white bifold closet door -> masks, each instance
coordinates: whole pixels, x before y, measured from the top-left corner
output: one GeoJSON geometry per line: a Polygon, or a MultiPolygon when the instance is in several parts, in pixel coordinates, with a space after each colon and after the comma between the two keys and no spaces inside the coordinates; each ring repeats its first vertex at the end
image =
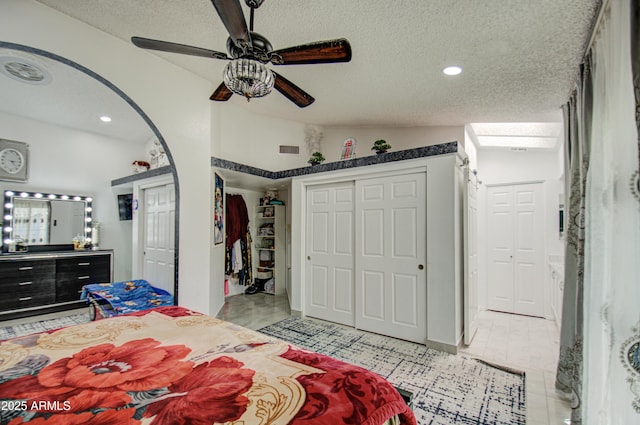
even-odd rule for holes
{"type": "Polygon", "coordinates": [[[305,314],[314,317],[351,326],[354,326],[354,207],[354,182],[348,182],[315,186],[307,189],[306,257],[305,278],[305,314]]]}
{"type": "Polygon", "coordinates": [[[487,188],[489,261],[488,268],[488,309],[512,313],[544,317],[544,204],[542,183],[491,186],[487,188]]]}
{"type": "Polygon", "coordinates": [[[427,328],[426,299],[426,172],[415,173],[376,178],[357,180],[355,185],[356,201],[355,249],[356,255],[355,270],[356,328],[425,344],[427,328]]]}

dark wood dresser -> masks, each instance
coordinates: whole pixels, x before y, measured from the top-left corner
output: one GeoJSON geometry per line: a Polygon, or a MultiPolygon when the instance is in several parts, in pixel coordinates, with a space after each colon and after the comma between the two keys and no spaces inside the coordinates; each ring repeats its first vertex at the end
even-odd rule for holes
{"type": "Polygon", "coordinates": [[[113,252],[108,249],[98,251],[80,251],[8,254],[0,255],[0,321],[82,307],[85,303],[80,297],[82,286],[87,284],[112,282],[113,273],[113,252]]]}

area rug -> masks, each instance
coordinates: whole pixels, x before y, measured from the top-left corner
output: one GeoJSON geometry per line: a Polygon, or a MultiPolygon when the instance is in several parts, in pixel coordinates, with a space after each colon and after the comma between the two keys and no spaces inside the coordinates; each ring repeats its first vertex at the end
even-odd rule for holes
{"type": "Polygon", "coordinates": [[[3,340],[28,335],[47,331],[60,328],[89,322],[90,318],[88,313],[83,313],[57,318],[10,326],[0,327],[0,340],[3,340]]]}
{"type": "Polygon", "coordinates": [[[525,373],[496,367],[464,355],[454,355],[427,348],[422,345],[357,330],[344,326],[307,318],[291,317],[258,330],[262,333],[281,339],[301,347],[337,358],[373,371],[384,377],[398,388],[413,393],[413,410],[419,425],[432,425],[471,424],[478,425],[500,424],[517,425],[526,423],[525,398],[525,373]]]}

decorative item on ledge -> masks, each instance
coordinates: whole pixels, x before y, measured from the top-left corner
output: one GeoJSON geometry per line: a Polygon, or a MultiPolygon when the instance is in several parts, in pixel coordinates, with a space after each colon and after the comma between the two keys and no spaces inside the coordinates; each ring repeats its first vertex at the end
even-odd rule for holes
{"type": "Polygon", "coordinates": [[[375,150],[377,154],[381,154],[387,152],[390,148],[391,150],[392,146],[382,139],[378,140],[376,140],[371,148],[371,150],[375,150]]]}
{"type": "Polygon", "coordinates": [[[340,158],[341,160],[345,160],[352,159],[356,157],[355,153],[356,143],[356,139],[352,138],[347,138],[343,143],[343,145],[340,158]]]}
{"type": "Polygon", "coordinates": [[[144,172],[149,170],[150,166],[149,162],[145,161],[137,160],[132,162],[132,166],[134,174],[135,173],[144,172]]]}
{"type": "Polygon", "coordinates": [[[307,162],[313,166],[314,165],[320,164],[321,162],[325,161],[325,158],[321,152],[314,152],[310,158],[307,162]]]}

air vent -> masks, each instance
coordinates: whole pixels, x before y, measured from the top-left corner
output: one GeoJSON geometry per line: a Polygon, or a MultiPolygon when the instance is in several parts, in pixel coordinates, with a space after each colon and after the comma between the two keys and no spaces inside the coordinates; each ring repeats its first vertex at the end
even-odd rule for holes
{"type": "Polygon", "coordinates": [[[21,58],[9,57],[0,57],[0,72],[13,79],[19,81],[32,84],[48,84],[51,80],[51,75],[44,69],[34,63],[32,63],[21,58]]]}
{"type": "Polygon", "coordinates": [[[299,146],[281,145],[279,147],[279,153],[284,154],[299,154],[299,146]]]}
{"type": "Polygon", "coordinates": [[[509,150],[516,152],[527,152],[528,149],[523,147],[513,147],[509,150]]]}

